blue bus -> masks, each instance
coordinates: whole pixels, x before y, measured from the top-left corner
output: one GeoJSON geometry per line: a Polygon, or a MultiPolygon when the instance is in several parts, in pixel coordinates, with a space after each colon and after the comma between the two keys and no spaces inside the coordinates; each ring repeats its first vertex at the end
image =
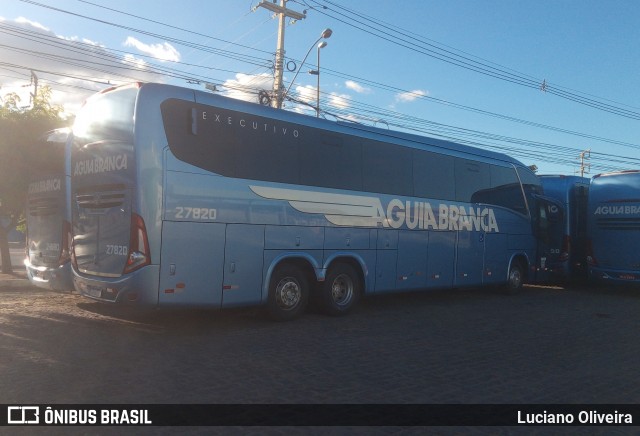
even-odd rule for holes
{"type": "Polygon", "coordinates": [[[554,280],[563,281],[582,280],[587,278],[587,263],[586,259],[587,253],[586,245],[587,241],[587,205],[590,179],[584,177],[560,175],[541,175],[540,179],[546,196],[560,201],[561,210],[558,215],[559,221],[550,225],[550,238],[553,242],[547,261],[547,265],[554,280]]]}
{"type": "Polygon", "coordinates": [[[25,265],[28,278],[32,284],[42,288],[60,291],[70,291],[74,289],[71,270],[69,249],[70,245],[71,226],[69,189],[70,181],[68,153],[68,143],[69,129],[57,129],[47,133],[42,137],[40,146],[47,159],[34,159],[27,195],[26,214],[26,254],[25,265]]]}
{"type": "Polygon", "coordinates": [[[640,252],[637,248],[640,244],[640,170],[631,170],[597,175],[592,178],[589,194],[588,219],[588,233],[589,237],[588,250],[589,274],[595,280],[613,283],[631,283],[640,284],[640,252]]]}
{"type": "Polygon", "coordinates": [[[192,305],[220,308],[264,304],[273,318],[284,320],[300,316],[311,299],[331,315],[348,313],[362,295],[411,290],[496,285],[517,291],[525,280],[536,280],[545,217],[539,179],[528,167],[505,155],[440,140],[348,123],[338,123],[232,99],[196,90],[152,83],[110,88],[90,98],[78,114],[74,125],[71,161],[72,197],[72,258],[75,288],[84,295],[99,301],[163,306],[192,305]]]}

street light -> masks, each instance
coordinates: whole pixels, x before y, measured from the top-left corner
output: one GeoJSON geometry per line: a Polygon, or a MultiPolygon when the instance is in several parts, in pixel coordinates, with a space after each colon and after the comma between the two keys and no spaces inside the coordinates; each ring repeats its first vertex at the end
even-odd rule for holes
{"type": "Polygon", "coordinates": [[[326,41],[321,41],[317,46],[317,70],[310,70],[308,74],[317,75],[316,103],[316,116],[319,117],[320,109],[320,50],[328,45],[326,41]]]}
{"type": "MultiPolygon", "coordinates": [[[[289,86],[285,92],[284,96],[288,95],[289,91],[303,66],[308,56],[313,48],[317,44],[323,39],[328,39],[332,35],[332,31],[329,27],[322,32],[320,36],[311,46],[305,56],[302,62],[289,86]]],[[[326,42],[322,42],[325,44],[326,46],[326,42]]],[[[318,44],[318,48],[322,48],[319,46],[318,44]]]]}

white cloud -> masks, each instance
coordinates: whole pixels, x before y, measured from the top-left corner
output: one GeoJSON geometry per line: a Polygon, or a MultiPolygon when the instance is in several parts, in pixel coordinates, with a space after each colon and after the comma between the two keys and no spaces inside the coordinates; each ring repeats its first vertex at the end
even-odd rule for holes
{"type": "Polygon", "coordinates": [[[52,104],[62,104],[68,114],[74,113],[88,96],[109,86],[129,83],[136,80],[154,82],[164,82],[165,78],[148,70],[146,63],[131,56],[124,57],[105,48],[100,43],[76,36],[64,36],[58,35],[43,25],[24,18],[13,20],[0,19],[1,30],[0,35],[0,59],[4,62],[0,67],[0,96],[15,92],[20,96],[22,104],[27,106],[30,100],[28,92],[33,92],[33,86],[29,86],[31,82],[31,70],[37,75],[40,86],[50,86],[52,90],[52,104]]]}
{"type": "Polygon", "coordinates": [[[419,90],[415,90],[411,91],[400,93],[396,95],[396,101],[403,102],[410,102],[415,100],[418,98],[429,95],[427,91],[419,90]]]}
{"type": "Polygon", "coordinates": [[[345,86],[349,89],[361,94],[368,94],[372,91],[370,90],[372,89],[364,87],[358,83],[354,81],[349,80],[345,82],[345,86]]]}
{"type": "Polygon", "coordinates": [[[304,102],[315,105],[316,101],[317,93],[317,88],[313,86],[308,85],[304,86],[296,86],[296,94],[295,98],[304,102]]]}
{"type": "Polygon", "coordinates": [[[123,59],[126,64],[130,65],[134,65],[141,70],[143,70],[148,66],[147,62],[143,59],[138,58],[131,54],[125,54],[123,59]]]}
{"type": "Polygon", "coordinates": [[[146,44],[131,36],[125,40],[124,45],[130,47],[134,47],[140,51],[157,59],[167,61],[179,61],[181,57],[180,53],[170,44],[166,42],[157,44],[146,44]]]}
{"type": "Polygon", "coordinates": [[[303,86],[296,86],[294,98],[303,103],[301,104],[289,101],[284,102],[286,109],[297,113],[311,115],[311,114],[315,115],[315,109],[317,102],[317,88],[310,85],[303,86]]]}
{"type": "Polygon", "coordinates": [[[329,96],[329,105],[336,108],[341,109],[346,109],[350,107],[351,96],[344,94],[340,94],[333,92],[329,96]]]}
{"type": "Polygon", "coordinates": [[[23,17],[18,17],[15,21],[20,24],[25,24],[43,31],[45,32],[49,32],[51,30],[37,22],[29,20],[23,17]]]}
{"type": "Polygon", "coordinates": [[[273,76],[265,73],[257,75],[250,75],[241,73],[237,73],[234,79],[226,80],[222,85],[226,91],[225,95],[229,97],[251,102],[258,103],[258,92],[261,90],[270,91],[273,87],[273,76]]]}

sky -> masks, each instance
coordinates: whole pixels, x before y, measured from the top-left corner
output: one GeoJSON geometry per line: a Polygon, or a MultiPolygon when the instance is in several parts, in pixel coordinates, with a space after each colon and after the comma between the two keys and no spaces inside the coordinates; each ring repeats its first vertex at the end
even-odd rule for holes
{"type": "MultiPolygon", "coordinates": [[[[284,87],[289,89],[284,108],[315,116],[317,76],[307,73],[320,63],[321,115],[330,120],[340,119],[447,139],[509,154],[525,164],[538,166],[538,174],[580,174],[582,152],[585,177],[612,170],[640,169],[640,25],[640,2],[633,0],[594,1],[590,0],[446,0],[386,0],[289,0],[287,8],[305,14],[306,18],[286,24],[284,87]],[[316,48],[324,28],[333,30],[323,49],[316,48]]],[[[16,91],[27,108],[33,90],[32,71],[38,78],[38,86],[50,86],[54,101],[72,115],[89,95],[110,86],[137,81],[163,82],[203,90],[208,82],[222,95],[258,102],[259,90],[272,90],[278,20],[256,0],[186,0],[170,2],[153,0],[2,0],[0,11],[0,97],[16,91]]]]}

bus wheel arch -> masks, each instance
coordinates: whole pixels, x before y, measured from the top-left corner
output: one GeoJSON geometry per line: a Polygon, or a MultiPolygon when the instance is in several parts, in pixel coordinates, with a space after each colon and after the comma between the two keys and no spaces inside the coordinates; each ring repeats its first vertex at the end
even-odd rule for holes
{"type": "Polygon", "coordinates": [[[271,319],[278,321],[285,321],[292,320],[303,314],[306,309],[310,296],[312,285],[316,279],[312,267],[306,260],[298,258],[286,258],[275,265],[269,278],[269,282],[267,300],[267,311],[271,319]]]}
{"type": "Polygon", "coordinates": [[[347,257],[335,258],[328,267],[325,279],[318,288],[316,299],[324,313],[334,316],[340,316],[345,315],[353,309],[362,295],[364,288],[364,275],[362,267],[358,261],[352,258],[347,257]]]}

